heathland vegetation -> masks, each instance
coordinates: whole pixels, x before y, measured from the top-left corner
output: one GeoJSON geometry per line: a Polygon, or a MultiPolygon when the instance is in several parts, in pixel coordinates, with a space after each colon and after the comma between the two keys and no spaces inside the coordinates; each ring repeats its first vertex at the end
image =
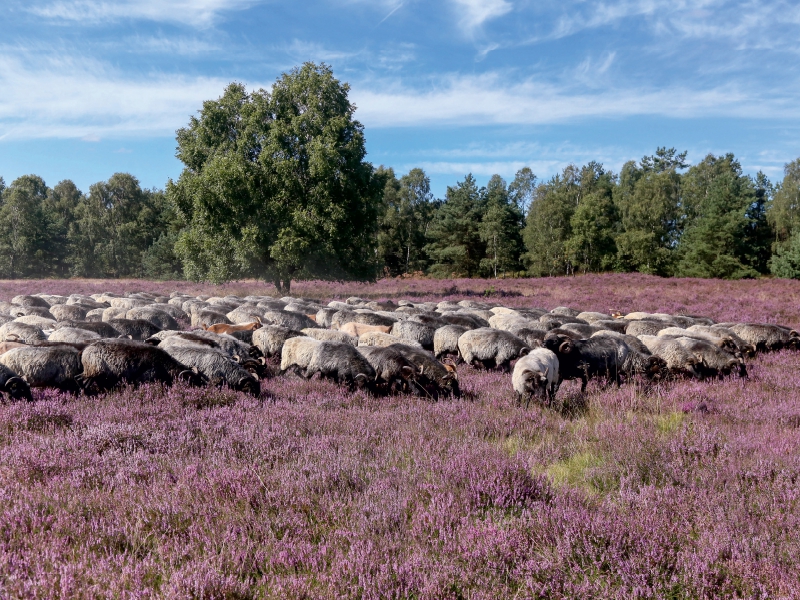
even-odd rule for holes
{"type": "Polygon", "coordinates": [[[0,179],[0,277],[139,277],[217,282],[256,277],[273,283],[286,294],[292,281],[307,279],[363,280],[422,273],[438,277],[488,277],[547,276],[614,271],[674,276],[739,279],[768,274],[800,279],[800,158],[786,165],[783,180],[774,184],[762,173],[747,175],[734,155],[708,156],[690,166],[686,153],[663,147],[614,173],[598,162],[569,166],[548,180],[541,180],[528,168],[520,169],[510,183],[497,174],[483,187],[470,175],[448,187],[444,198],[434,198],[426,172],[417,167],[402,175],[367,162],[364,131],[348,98],[349,86],[337,80],[327,66],[308,63],[280,77],[270,90],[247,91],[243,85],[232,83],[219,99],[207,101],[188,125],[177,132],[177,155],[185,167],[179,178],[160,190],[143,190],[134,176],[120,172],[82,192],[68,179],[50,188],[39,176],[25,175],[7,185],[0,179]]]}

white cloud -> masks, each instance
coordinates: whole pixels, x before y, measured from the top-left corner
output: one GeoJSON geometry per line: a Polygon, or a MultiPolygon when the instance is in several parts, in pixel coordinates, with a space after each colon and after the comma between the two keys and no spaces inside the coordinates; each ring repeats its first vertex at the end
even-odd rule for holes
{"type": "Polygon", "coordinates": [[[459,15],[459,21],[462,27],[468,32],[472,32],[489,20],[505,15],[513,9],[513,5],[506,0],[451,0],[455,7],[459,15]]]}
{"type": "Polygon", "coordinates": [[[219,13],[225,11],[245,9],[264,0],[56,0],[50,3],[32,6],[28,10],[38,16],[51,20],[71,23],[94,24],[125,19],[147,20],[159,22],[174,22],[199,27],[207,27],[213,24],[219,13]]]}

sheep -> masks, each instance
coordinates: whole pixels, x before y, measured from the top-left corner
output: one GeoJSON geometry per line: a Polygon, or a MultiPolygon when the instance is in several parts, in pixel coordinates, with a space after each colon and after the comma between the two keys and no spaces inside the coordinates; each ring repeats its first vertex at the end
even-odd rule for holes
{"type": "Polygon", "coordinates": [[[590,337],[595,333],[601,329],[595,326],[591,325],[587,325],[576,323],[565,323],[560,326],[560,329],[572,332],[579,334],[581,338],[586,339],[590,337]]]}
{"type": "Polygon", "coordinates": [[[581,311],[569,307],[562,306],[554,308],[549,312],[554,315],[572,317],[577,317],[581,311]]]}
{"type": "Polygon", "coordinates": [[[144,340],[162,330],[148,321],[137,319],[121,319],[117,318],[107,322],[122,336],[137,340],[144,340]]]}
{"type": "Polygon", "coordinates": [[[200,340],[205,340],[212,343],[219,349],[232,358],[237,358],[241,361],[245,361],[248,357],[259,350],[227,334],[218,334],[210,331],[198,330],[194,330],[189,332],[176,331],[175,336],[187,338],[191,335],[191,339],[200,340]]]}
{"type": "Polygon", "coordinates": [[[241,324],[245,324],[255,322],[260,322],[260,320],[266,310],[251,304],[247,304],[239,307],[227,313],[226,316],[230,322],[236,325],[241,324]]]}
{"type": "Polygon", "coordinates": [[[352,322],[374,326],[386,326],[391,327],[400,320],[399,317],[393,316],[391,317],[370,311],[366,311],[360,312],[356,309],[352,322]]]}
{"type": "Polygon", "coordinates": [[[8,314],[14,318],[25,316],[36,316],[54,320],[52,315],[49,310],[41,307],[34,307],[32,306],[24,307],[12,305],[12,307],[8,310],[8,314]]]}
{"type": "Polygon", "coordinates": [[[660,338],[656,336],[640,336],[639,338],[645,345],[652,354],[661,358],[665,361],[670,372],[675,375],[683,375],[702,379],[703,375],[702,365],[701,361],[674,339],[666,338],[660,338]]]}
{"type": "Polygon", "coordinates": [[[81,352],[68,344],[67,345],[29,346],[12,349],[0,356],[0,363],[22,376],[31,387],[52,387],[75,393],[79,391],[78,377],[83,369],[81,361],[81,352]]]}
{"type": "Polygon", "coordinates": [[[753,357],[756,353],[756,346],[747,342],[730,329],[717,325],[711,326],[698,324],[690,327],[688,331],[695,331],[715,336],[727,338],[732,340],[738,351],[744,356],[753,357]]]}
{"type": "Polygon", "coordinates": [[[372,392],[376,392],[376,372],[369,362],[355,347],[348,343],[324,341],[313,347],[306,373],[307,378],[319,373],[323,378],[331,378],[337,383],[344,383],[352,389],[357,388],[366,389],[372,392]]]}
{"type": "Polygon", "coordinates": [[[701,363],[707,376],[717,376],[722,377],[736,371],[741,378],[747,377],[747,371],[743,360],[734,356],[711,343],[707,341],[691,337],[679,337],[674,340],[694,355],[701,363]]]}
{"type": "Polygon", "coordinates": [[[593,334],[592,337],[610,337],[622,340],[627,344],[630,349],[646,355],[652,354],[643,342],[637,337],[614,331],[606,330],[602,330],[593,334]]]}
{"type": "Polygon", "coordinates": [[[108,323],[102,322],[70,321],[63,321],[56,324],[55,329],[57,330],[63,327],[77,328],[97,333],[102,338],[116,338],[120,337],[120,333],[108,323]]]}
{"type": "Polygon", "coordinates": [[[196,370],[206,378],[212,385],[227,386],[234,390],[245,392],[257,397],[260,393],[260,385],[257,377],[243,366],[234,361],[222,351],[211,348],[206,348],[182,346],[168,346],[163,349],[173,358],[180,363],[196,370]]]}
{"type": "Polygon", "coordinates": [[[388,334],[391,330],[391,327],[376,325],[368,325],[351,322],[347,322],[339,330],[354,336],[359,337],[363,334],[369,332],[379,332],[388,334]]]}
{"type": "Polygon", "coordinates": [[[135,307],[146,306],[153,303],[149,300],[143,300],[143,299],[127,297],[128,298],[109,298],[108,302],[111,307],[120,308],[125,309],[127,311],[135,307]]]}
{"type": "Polygon", "coordinates": [[[4,393],[12,400],[25,400],[31,403],[33,400],[29,384],[15,372],[4,365],[0,364],[0,392],[4,393]]]}
{"type": "Polygon", "coordinates": [[[94,309],[87,311],[82,320],[93,322],[101,322],[102,320],[103,313],[105,309],[94,309]]]}
{"type": "Polygon", "coordinates": [[[302,334],[320,341],[332,341],[346,343],[350,344],[354,347],[358,345],[358,338],[341,331],[316,328],[308,328],[301,331],[302,334]]]}
{"type": "Polygon", "coordinates": [[[358,350],[370,364],[376,373],[376,389],[385,392],[406,392],[412,390],[417,372],[417,367],[395,348],[372,346],[359,346],[358,350]]]}
{"type": "Polygon", "coordinates": [[[0,325],[0,341],[17,341],[25,343],[31,343],[38,340],[45,340],[46,336],[41,328],[31,325],[14,321],[11,321],[0,325]]]}
{"type": "Polygon", "coordinates": [[[19,342],[0,342],[0,355],[5,353],[14,348],[21,347],[25,347],[26,344],[19,342]]]}
{"type": "Polygon", "coordinates": [[[333,315],[338,311],[334,308],[322,308],[316,312],[316,322],[320,327],[327,328],[331,328],[331,319],[333,315]]]}
{"type": "Polygon", "coordinates": [[[302,336],[304,335],[299,331],[275,325],[267,325],[254,331],[253,334],[252,343],[262,352],[265,357],[271,357],[280,355],[285,342],[290,338],[302,336]]]}
{"type": "Polygon", "coordinates": [[[107,322],[113,319],[120,318],[124,318],[128,311],[129,310],[124,308],[118,307],[110,307],[103,309],[102,316],[102,322],[107,322]]]}
{"type": "Polygon", "coordinates": [[[101,336],[97,333],[84,329],[68,327],[61,327],[50,334],[48,341],[53,342],[84,343],[92,340],[101,339],[101,336]]]}
{"type": "Polygon", "coordinates": [[[305,376],[309,364],[314,350],[321,342],[310,337],[302,336],[292,337],[285,340],[281,352],[281,359],[280,372],[284,373],[290,370],[298,375],[305,376]]]}
{"type": "Polygon", "coordinates": [[[524,341],[511,333],[490,328],[480,328],[465,332],[458,340],[459,351],[464,361],[476,367],[489,368],[494,366],[506,372],[510,370],[510,362],[523,356],[530,352],[530,347],[526,345],[524,341]]]}
{"type": "Polygon", "coordinates": [[[422,349],[405,344],[394,344],[388,347],[399,352],[419,370],[416,379],[416,386],[420,391],[436,400],[443,395],[450,395],[459,399],[461,395],[456,368],[452,365],[440,362],[434,358],[432,354],[422,349]]]}
{"type": "Polygon", "coordinates": [[[625,331],[626,334],[635,336],[646,335],[650,335],[655,336],[663,329],[674,326],[672,323],[646,320],[630,320],[625,331]]]}
{"type": "Polygon", "coordinates": [[[554,352],[559,360],[559,376],[561,380],[582,379],[581,393],[585,391],[590,378],[597,376],[614,381],[618,387],[621,382],[621,377],[624,373],[624,364],[630,352],[629,347],[621,340],[609,337],[600,337],[578,340],[571,339],[563,335],[548,334],[544,341],[544,347],[554,352]]]}
{"type": "Polygon", "coordinates": [[[776,325],[770,324],[746,323],[734,323],[730,324],[724,324],[737,335],[747,342],[755,346],[758,351],[773,351],[785,348],[800,349],[800,335],[796,331],[776,325]]]}
{"type": "Polygon", "coordinates": [[[604,313],[587,311],[588,312],[582,312],[576,315],[576,317],[585,321],[590,324],[594,324],[598,321],[604,321],[613,319],[609,314],[604,313]]]}
{"type": "Polygon", "coordinates": [[[689,337],[706,341],[734,355],[741,356],[738,347],[732,338],[724,336],[720,331],[715,335],[701,331],[695,330],[690,330],[671,327],[659,331],[657,335],[660,337],[689,337]]]}
{"type": "Polygon", "coordinates": [[[192,311],[191,320],[191,327],[205,327],[219,323],[232,324],[222,309],[217,310],[212,308],[201,308],[193,313],[192,311]]]}
{"type": "Polygon", "coordinates": [[[419,313],[407,316],[407,320],[436,328],[451,324],[450,321],[446,320],[442,314],[421,312],[419,313]]]}
{"type": "Polygon", "coordinates": [[[11,303],[19,306],[32,307],[38,307],[48,309],[50,308],[50,304],[44,299],[38,296],[30,295],[18,295],[11,299],[11,303]]]}
{"type": "Polygon", "coordinates": [[[445,357],[450,356],[460,358],[458,346],[458,340],[462,334],[471,329],[458,325],[449,325],[436,329],[434,334],[433,345],[434,355],[437,360],[441,360],[445,357]]]}
{"type": "Polygon", "coordinates": [[[403,339],[390,334],[378,331],[369,331],[361,334],[358,338],[358,347],[367,347],[371,346],[376,347],[385,347],[397,343],[402,343],[421,348],[422,346],[416,342],[403,339]]]}
{"type": "Polygon", "coordinates": [[[532,329],[525,326],[521,327],[513,327],[508,332],[523,340],[528,347],[532,348],[541,347],[545,336],[548,332],[541,329],[532,329]]]}
{"type": "Polygon", "coordinates": [[[434,346],[434,338],[436,327],[410,320],[396,322],[392,327],[390,334],[402,339],[414,342],[429,350],[433,350],[434,346]]]}
{"type": "Polygon", "coordinates": [[[609,320],[595,321],[591,324],[602,329],[616,332],[624,334],[629,323],[623,319],[611,319],[609,320]]]}
{"type": "Polygon", "coordinates": [[[50,307],[50,311],[57,321],[70,320],[84,320],[89,311],[83,307],[76,305],[71,305],[61,304],[50,307]]]}
{"type": "Polygon", "coordinates": [[[178,329],[179,327],[177,320],[167,313],[161,310],[154,305],[143,307],[137,307],[129,310],[125,315],[125,319],[130,320],[141,320],[146,321],[157,327],[161,330],[165,330],[178,329]]]}
{"type": "Polygon", "coordinates": [[[193,385],[201,385],[206,382],[205,378],[174,359],[162,349],[140,342],[127,339],[108,340],[104,339],[89,346],[82,352],[81,359],[83,369],[82,380],[84,389],[88,394],[110,389],[122,383],[138,384],[152,382],[161,382],[171,385],[175,379],[183,380],[193,385]]]}
{"type": "Polygon", "coordinates": [[[224,334],[231,335],[237,332],[249,331],[252,338],[252,332],[264,326],[258,316],[255,321],[231,325],[219,323],[203,328],[207,331],[218,334],[224,334]]]}
{"type": "Polygon", "coordinates": [[[22,323],[35,326],[43,330],[52,329],[57,322],[55,319],[46,318],[36,315],[25,315],[14,319],[14,322],[22,323]]]}
{"type": "Polygon", "coordinates": [[[294,312],[269,310],[265,312],[262,318],[262,322],[280,326],[299,331],[306,328],[315,328],[319,326],[310,318],[303,314],[294,312]]]}
{"type": "Polygon", "coordinates": [[[552,351],[545,348],[535,348],[527,355],[518,360],[515,366],[512,377],[512,386],[517,395],[518,405],[524,400],[527,408],[532,397],[536,397],[552,402],[559,387],[559,363],[558,358],[552,351]]]}

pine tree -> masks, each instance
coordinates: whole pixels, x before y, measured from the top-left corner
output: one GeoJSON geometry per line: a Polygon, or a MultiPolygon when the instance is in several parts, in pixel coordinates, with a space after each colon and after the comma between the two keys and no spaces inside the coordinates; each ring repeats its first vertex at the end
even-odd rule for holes
{"type": "Polygon", "coordinates": [[[486,191],[486,207],[479,230],[480,237],[486,246],[486,256],[481,260],[480,265],[482,273],[497,278],[499,274],[505,275],[508,271],[517,271],[519,267],[519,262],[522,249],[521,228],[523,221],[523,215],[516,202],[512,202],[504,180],[498,175],[494,175],[489,181],[486,191]]]}

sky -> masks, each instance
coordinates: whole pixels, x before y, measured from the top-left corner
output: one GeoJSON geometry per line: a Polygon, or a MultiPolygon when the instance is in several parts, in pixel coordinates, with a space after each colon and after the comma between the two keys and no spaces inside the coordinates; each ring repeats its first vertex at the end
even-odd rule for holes
{"type": "Polygon", "coordinates": [[[596,160],[617,173],[626,160],[636,160],[662,146],[686,150],[691,163],[709,154],[735,153],[747,174],[763,170],[773,181],[781,180],[784,164],[800,156],[800,1],[651,0],[589,1],[577,0],[7,0],[0,5],[0,174],[8,184],[23,174],[39,174],[50,185],[71,178],[83,190],[117,172],[132,172],[144,186],[161,188],[183,168],[175,156],[175,130],[186,125],[205,100],[219,97],[228,83],[238,81],[252,89],[269,88],[279,75],[307,61],[329,63],[337,78],[350,84],[357,119],[364,124],[370,163],[393,167],[399,175],[421,166],[430,177],[437,197],[470,172],[483,184],[496,172],[511,182],[517,170],[527,165],[544,181],[568,165],[596,160]]]}

